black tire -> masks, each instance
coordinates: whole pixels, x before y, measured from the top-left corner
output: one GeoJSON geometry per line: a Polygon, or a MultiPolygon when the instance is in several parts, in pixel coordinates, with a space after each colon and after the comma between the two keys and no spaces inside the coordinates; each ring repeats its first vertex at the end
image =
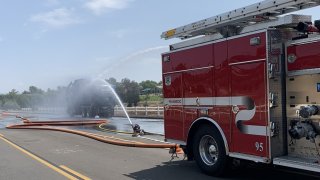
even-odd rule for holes
{"type": "Polygon", "coordinates": [[[195,134],[195,135],[193,139],[193,146],[194,158],[197,164],[201,170],[205,173],[209,175],[218,176],[222,176],[224,173],[228,163],[227,164],[228,160],[224,143],[220,133],[219,132],[215,127],[207,125],[200,126],[195,134]]]}

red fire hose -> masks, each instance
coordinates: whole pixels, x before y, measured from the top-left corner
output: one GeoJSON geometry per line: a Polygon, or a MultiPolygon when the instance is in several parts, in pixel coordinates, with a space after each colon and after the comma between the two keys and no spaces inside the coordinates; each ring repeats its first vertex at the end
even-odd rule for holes
{"type": "Polygon", "coordinates": [[[52,127],[55,126],[66,126],[89,125],[96,125],[105,124],[109,121],[105,120],[89,120],[67,121],[30,121],[29,119],[21,117],[22,116],[16,116],[16,117],[21,119],[25,123],[23,124],[19,124],[7,126],[6,128],[11,129],[27,129],[44,130],[57,131],[75,134],[90,138],[102,142],[115,145],[122,146],[130,147],[145,148],[168,148],[172,149],[176,152],[174,153],[179,153],[183,152],[179,145],[175,144],[146,144],[138,142],[117,139],[102,135],[85,132],[86,131],[73,130],[65,128],[57,127],[52,127]]]}

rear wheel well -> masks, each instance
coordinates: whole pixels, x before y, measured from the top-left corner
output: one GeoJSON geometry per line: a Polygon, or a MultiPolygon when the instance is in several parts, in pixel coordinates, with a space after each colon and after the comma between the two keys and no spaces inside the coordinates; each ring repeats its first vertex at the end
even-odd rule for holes
{"type": "Polygon", "coordinates": [[[190,129],[189,133],[188,134],[186,152],[189,161],[194,159],[193,144],[193,138],[198,129],[202,126],[209,126],[215,128],[217,127],[212,123],[209,121],[205,119],[201,119],[194,123],[190,129]]]}

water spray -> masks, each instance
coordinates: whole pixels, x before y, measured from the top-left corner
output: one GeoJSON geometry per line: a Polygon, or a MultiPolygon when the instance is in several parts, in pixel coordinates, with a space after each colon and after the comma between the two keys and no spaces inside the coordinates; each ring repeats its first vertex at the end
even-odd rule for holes
{"type": "Polygon", "coordinates": [[[130,54],[127,56],[116,61],[110,66],[104,70],[104,71],[99,74],[98,73],[97,79],[102,79],[113,70],[118,68],[118,66],[127,62],[128,61],[138,57],[154,51],[160,51],[160,50],[164,52],[164,51],[168,49],[168,47],[166,46],[156,46],[158,47],[154,47],[141,50],[134,53],[130,54]]]}
{"type": "Polygon", "coordinates": [[[120,98],[112,87],[108,82],[105,83],[108,85],[104,85],[109,88],[114,95],[118,101],[125,114],[131,125],[133,128],[133,124],[127,112],[126,111],[124,106],[120,98]]]}
{"type": "Polygon", "coordinates": [[[119,103],[125,114],[127,118],[130,123],[133,130],[133,136],[143,135],[144,134],[144,130],[140,128],[141,127],[137,124],[133,124],[123,104],[120,98],[111,85],[107,82],[106,81],[106,85],[103,85],[109,88],[110,90],[114,95],[119,103]]]}
{"type": "MultiPolygon", "coordinates": [[[[138,51],[116,61],[116,63],[111,66],[110,66],[105,70],[99,74],[98,75],[95,79],[98,80],[103,80],[106,74],[107,74],[113,69],[114,69],[121,64],[122,64],[132,59],[143,55],[154,51],[165,50],[169,48],[166,46],[156,46],[158,47],[153,47],[141,50],[142,51],[138,51]]],[[[114,95],[119,103],[125,114],[127,118],[130,123],[133,130],[133,136],[143,135],[145,133],[143,129],[142,130],[138,124],[133,124],[121,100],[113,88],[107,81],[102,81],[107,84],[102,86],[107,86],[114,95]]]]}

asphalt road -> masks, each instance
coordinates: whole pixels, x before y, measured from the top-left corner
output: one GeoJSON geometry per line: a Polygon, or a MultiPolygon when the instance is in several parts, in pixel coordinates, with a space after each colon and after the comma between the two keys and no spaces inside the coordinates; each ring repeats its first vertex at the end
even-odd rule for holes
{"type": "MultiPolygon", "coordinates": [[[[166,149],[146,149],[123,147],[106,144],[92,139],[76,135],[59,132],[32,130],[13,130],[5,129],[5,125],[15,124],[21,121],[13,116],[0,116],[0,180],[33,180],[77,179],[118,180],[127,179],[160,180],[164,179],[169,180],[175,180],[179,179],[190,180],[198,179],[205,180],[221,179],[225,180],[242,179],[255,179],[264,180],[284,178],[290,180],[314,179],[311,176],[298,174],[281,170],[279,167],[275,168],[271,168],[264,166],[256,166],[245,169],[239,172],[227,172],[226,176],[222,178],[211,177],[204,174],[199,170],[195,163],[184,160],[182,155],[171,161],[171,156],[166,149]]],[[[143,129],[156,133],[163,134],[163,122],[158,120],[137,119],[133,119],[133,123],[139,123],[143,129]]],[[[71,127],[79,130],[92,132],[110,136],[116,136],[120,138],[125,139],[144,142],[149,142],[145,139],[134,138],[129,135],[118,135],[108,132],[101,132],[92,127],[81,127],[71,127]]],[[[114,118],[107,128],[123,131],[132,128],[126,119],[114,118]]],[[[43,114],[31,114],[34,120],[58,119],[63,119],[66,117],[62,116],[43,114]]],[[[151,138],[160,139],[164,138],[160,136],[151,136],[151,138]]]]}
{"type": "Polygon", "coordinates": [[[76,135],[57,132],[30,130],[14,130],[0,129],[0,133],[4,136],[0,138],[0,180],[41,179],[68,179],[67,176],[75,177],[79,179],[115,180],[130,179],[138,179],[149,180],[158,179],[175,180],[180,179],[189,180],[200,179],[204,180],[221,179],[275,179],[284,178],[292,180],[297,179],[301,180],[306,178],[311,179],[309,176],[301,175],[280,171],[275,169],[262,167],[248,168],[241,172],[235,173],[229,173],[223,178],[218,178],[207,176],[201,173],[194,162],[183,161],[181,157],[172,161],[168,151],[164,149],[143,149],[123,147],[106,144],[90,139],[76,135]],[[19,151],[19,147],[28,152],[19,151]],[[15,148],[11,142],[19,146],[15,148]]]}

